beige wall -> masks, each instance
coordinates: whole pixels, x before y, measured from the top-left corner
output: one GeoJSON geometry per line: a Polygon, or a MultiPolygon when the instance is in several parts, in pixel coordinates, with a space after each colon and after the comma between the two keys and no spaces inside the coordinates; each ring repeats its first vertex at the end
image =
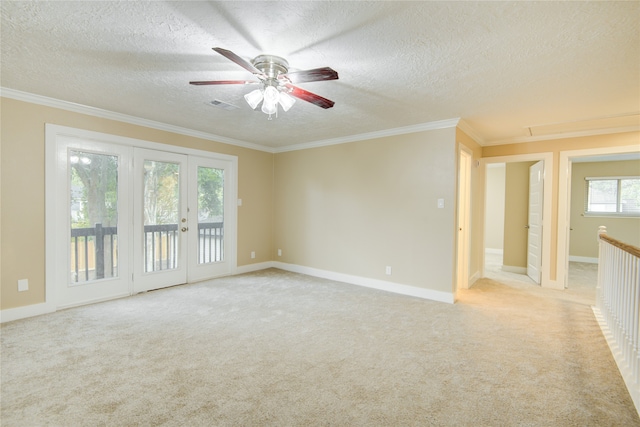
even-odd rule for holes
{"type": "Polygon", "coordinates": [[[522,154],[543,153],[553,153],[553,174],[552,189],[551,248],[549,248],[551,260],[550,275],[552,281],[556,279],[557,264],[558,208],[558,195],[559,157],[561,151],[579,150],[623,146],[629,146],[632,150],[640,151],[640,132],[628,132],[614,134],[589,136],[524,143],[490,146],[483,147],[482,153],[483,157],[513,156],[522,154]]]}
{"type": "Polygon", "coordinates": [[[447,292],[453,292],[456,183],[456,157],[455,128],[450,128],[291,152],[280,153],[275,155],[275,249],[282,249],[283,257],[275,257],[278,261],[325,270],[447,292]],[[438,198],[445,199],[445,209],[437,209],[438,198]],[[392,276],[385,275],[385,266],[392,266],[392,276]]]}
{"type": "Polygon", "coordinates": [[[505,175],[505,195],[504,216],[503,265],[511,267],[527,267],[527,252],[528,232],[525,227],[528,223],[529,183],[529,168],[537,162],[514,162],[506,164],[505,175]]]}
{"type": "Polygon", "coordinates": [[[572,163],[570,227],[573,229],[570,233],[570,247],[569,252],[570,256],[597,258],[598,254],[597,230],[599,226],[603,225],[607,227],[607,233],[611,236],[627,243],[640,247],[640,217],[584,216],[584,207],[586,195],[585,186],[585,177],[628,176],[640,176],[640,160],[618,161],[598,162],[572,163]]]}
{"type": "Polygon", "coordinates": [[[488,249],[494,249],[502,251],[504,246],[505,197],[505,177],[506,165],[502,163],[487,165],[486,178],[486,203],[485,226],[485,239],[484,246],[488,249]]]}
{"type": "Polygon", "coordinates": [[[273,260],[273,154],[229,145],[173,133],[105,119],[0,97],[1,119],[1,175],[0,182],[1,218],[0,222],[1,248],[1,297],[0,308],[4,309],[45,302],[45,179],[44,172],[45,124],[49,123],[155,142],[238,156],[238,197],[243,199],[243,206],[238,208],[238,265],[273,260]],[[29,291],[17,293],[17,280],[29,278],[29,291]],[[250,259],[250,251],[256,251],[256,259],[250,259]]]}
{"type": "Polygon", "coordinates": [[[475,165],[478,158],[545,152],[553,152],[552,213],[551,279],[555,279],[557,238],[558,172],[560,151],[626,145],[640,148],[640,132],[497,146],[481,147],[459,129],[442,129],[312,149],[272,154],[19,101],[1,98],[0,172],[0,245],[1,309],[44,302],[44,221],[44,127],[50,123],[132,138],[239,156],[239,196],[244,202],[238,210],[238,266],[273,260],[358,276],[372,278],[452,293],[455,281],[455,256],[457,151],[462,144],[473,152],[472,185],[472,224],[470,276],[480,271],[483,248],[484,175],[475,165]],[[17,293],[17,279],[29,278],[30,291],[17,293]],[[445,209],[437,209],[437,198],[445,199],[445,209]],[[393,267],[393,276],[384,275],[386,265],[393,267]],[[283,249],[283,257],[275,257],[275,249],[283,249]],[[250,251],[256,251],[256,259],[250,259],[250,251]]]}

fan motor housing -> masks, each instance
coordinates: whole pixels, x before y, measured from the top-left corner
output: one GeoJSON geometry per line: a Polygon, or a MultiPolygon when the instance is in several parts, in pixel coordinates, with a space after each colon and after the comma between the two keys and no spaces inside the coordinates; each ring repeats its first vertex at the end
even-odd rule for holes
{"type": "Polygon", "coordinates": [[[289,65],[287,61],[283,58],[277,56],[271,55],[260,55],[252,60],[252,64],[259,70],[263,72],[267,77],[271,79],[275,79],[280,74],[286,74],[288,71],[289,65]]]}

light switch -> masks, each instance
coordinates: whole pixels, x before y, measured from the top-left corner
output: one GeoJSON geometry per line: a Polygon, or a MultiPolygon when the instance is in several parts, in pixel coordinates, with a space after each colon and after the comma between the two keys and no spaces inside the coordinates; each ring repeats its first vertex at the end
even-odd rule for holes
{"type": "Polygon", "coordinates": [[[445,207],[444,199],[442,198],[441,198],[437,200],[437,207],[441,209],[445,207]]]}

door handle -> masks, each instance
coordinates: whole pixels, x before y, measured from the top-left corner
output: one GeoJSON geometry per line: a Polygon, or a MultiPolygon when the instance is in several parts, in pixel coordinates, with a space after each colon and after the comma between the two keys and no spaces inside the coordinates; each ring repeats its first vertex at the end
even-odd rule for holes
{"type": "Polygon", "coordinates": [[[182,227],[181,230],[182,232],[186,232],[188,229],[188,227],[182,227]]]}
{"type": "Polygon", "coordinates": [[[529,225],[525,225],[524,227],[525,229],[529,229],[531,227],[529,225]]]}

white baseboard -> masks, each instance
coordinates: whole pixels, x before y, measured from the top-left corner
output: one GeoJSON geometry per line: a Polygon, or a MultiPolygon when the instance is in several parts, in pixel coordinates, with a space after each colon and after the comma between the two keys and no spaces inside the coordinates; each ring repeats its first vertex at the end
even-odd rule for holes
{"type": "Polygon", "coordinates": [[[598,264],[598,258],[596,257],[591,257],[573,256],[569,255],[569,261],[572,262],[576,262],[589,263],[598,264]]]}
{"type": "Polygon", "coordinates": [[[564,284],[563,283],[556,280],[552,280],[548,279],[546,281],[543,277],[542,280],[541,287],[546,288],[560,290],[564,290],[565,288],[564,284]]]}
{"type": "Polygon", "coordinates": [[[469,288],[481,277],[481,273],[480,271],[476,271],[469,279],[469,288]]]}
{"type": "Polygon", "coordinates": [[[624,380],[625,384],[635,406],[637,412],[640,416],[640,384],[636,383],[631,369],[627,368],[623,356],[612,332],[609,328],[605,319],[600,310],[596,306],[592,306],[592,309],[616,363],[620,373],[624,380]]]}
{"type": "Polygon", "coordinates": [[[237,266],[234,274],[243,274],[266,269],[274,267],[274,262],[269,261],[267,262],[249,264],[241,266],[237,266]]]}
{"type": "Polygon", "coordinates": [[[485,254],[494,254],[503,255],[503,249],[491,248],[485,248],[485,254]]]}
{"type": "Polygon", "coordinates": [[[501,268],[503,271],[512,273],[523,274],[527,275],[527,269],[526,267],[512,266],[503,265],[501,268]]]}
{"type": "Polygon", "coordinates": [[[21,319],[51,313],[56,311],[56,307],[52,304],[44,303],[38,303],[40,304],[35,304],[21,307],[6,309],[0,311],[0,323],[3,323],[21,319]]]}
{"type": "MultiPolygon", "coordinates": [[[[269,261],[267,262],[251,264],[242,266],[238,266],[234,274],[243,274],[275,267],[284,270],[347,283],[409,296],[453,304],[454,302],[454,297],[453,293],[449,293],[373,279],[339,273],[291,264],[279,262],[269,261]]],[[[2,310],[0,312],[0,323],[51,313],[56,311],[56,307],[52,304],[46,303],[41,303],[32,305],[2,310]]]]}
{"type": "Polygon", "coordinates": [[[404,295],[412,296],[429,300],[453,304],[455,295],[450,293],[412,286],[399,284],[391,282],[340,273],[308,267],[298,265],[279,262],[274,262],[273,267],[292,272],[299,273],[321,278],[338,281],[350,284],[371,288],[404,295]]]}

